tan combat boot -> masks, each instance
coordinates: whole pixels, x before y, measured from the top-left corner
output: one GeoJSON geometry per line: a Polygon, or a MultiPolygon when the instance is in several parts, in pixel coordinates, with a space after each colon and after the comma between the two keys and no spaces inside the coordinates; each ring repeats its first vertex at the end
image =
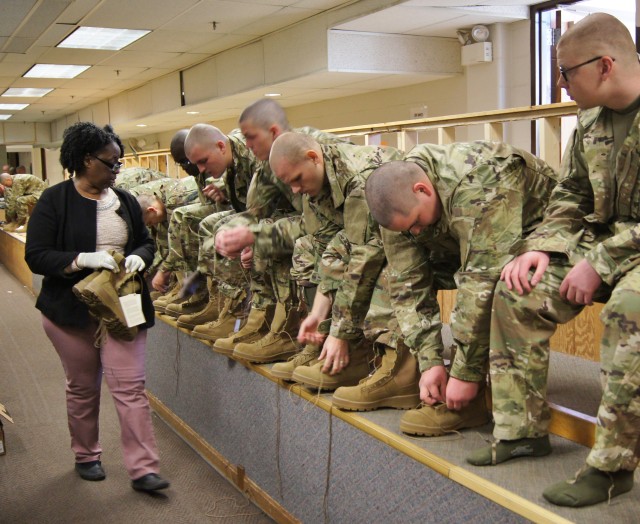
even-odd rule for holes
{"type": "Polygon", "coordinates": [[[229,335],[243,326],[246,320],[243,307],[244,303],[244,297],[233,299],[226,296],[217,320],[209,322],[195,327],[190,334],[197,338],[213,342],[220,338],[228,337],[229,335]]]}
{"type": "Polygon", "coordinates": [[[300,366],[293,371],[292,380],[300,383],[307,387],[322,390],[334,390],[342,386],[353,386],[358,384],[360,380],[368,375],[370,371],[369,362],[373,359],[372,344],[364,338],[358,341],[349,341],[349,364],[340,373],[333,375],[321,372],[325,361],[319,361],[315,364],[311,366],[300,366]]]}
{"type": "Polygon", "coordinates": [[[269,327],[274,317],[275,304],[268,304],[265,309],[259,309],[252,306],[246,323],[243,328],[227,337],[216,340],[213,346],[213,351],[229,356],[232,355],[237,344],[242,343],[252,343],[266,336],[269,332],[269,327]]]}
{"type": "Polygon", "coordinates": [[[311,366],[317,363],[321,352],[320,346],[312,344],[307,344],[300,352],[289,358],[287,362],[280,362],[273,365],[270,371],[273,376],[284,380],[291,381],[294,370],[298,367],[311,366]]]}
{"type": "Polygon", "coordinates": [[[177,320],[177,326],[193,330],[196,326],[217,320],[225,298],[219,293],[217,283],[209,277],[208,281],[207,300],[204,307],[197,311],[192,313],[180,315],[177,320]]]}
{"type": "Polygon", "coordinates": [[[367,411],[381,408],[412,409],[420,404],[419,387],[420,374],[418,368],[417,361],[406,346],[399,341],[397,349],[386,347],[380,366],[371,375],[364,379],[356,386],[338,388],[334,393],[332,401],[335,406],[343,410],[360,411],[367,411]]]}
{"type": "Polygon", "coordinates": [[[168,302],[165,308],[165,314],[174,318],[178,318],[182,315],[186,315],[200,312],[202,310],[206,307],[209,302],[209,292],[207,288],[202,288],[192,295],[186,298],[186,300],[180,300],[173,302],[168,302]]]}
{"type": "Polygon", "coordinates": [[[183,277],[176,273],[177,280],[169,290],[161,296],[155,300],[153,302],[154,309],[159,313],[164,313],[167,305],[172,302],[176,300],[179,293],[181,289],[183,277]]]}
{"type": "Polygon", "coordinates": [[[257,363],[266,363],[281,360],[285,360],[299,351],[300,347],[296,340],[301,321],[300,316],[300,310],[296,308],[288,308],[282,303],[278,302],[276,306],[269,332],[262,338],[252,343],[240,343],[235,346],[233,357],[257,363]]]}
{"type": "Polygon", "coordinates": [[[459,430],[475,427],[488,423],[491,419],[491,410],[487,401],[487,390],[483,382],[476,397],[464,408],[458,411],[449,410],[444,403],[440,403],[433,406],[425,405],[409,411],[402,416],[400,423],[400,430],[406,434],[424,436],[439,436],[459,430]]]}

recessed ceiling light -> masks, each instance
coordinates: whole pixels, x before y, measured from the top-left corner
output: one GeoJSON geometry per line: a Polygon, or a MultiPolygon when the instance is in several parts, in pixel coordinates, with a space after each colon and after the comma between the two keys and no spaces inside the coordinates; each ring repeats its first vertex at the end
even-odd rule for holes
{"type": "Polygon", "coordinates": [[[47,94],[53,90],[53,88],[9,88],[0,96],[7,97],[41,97],[47,94]]]}
{"type": "Polygon", "coordinates": [[[119,50],[125,47],[149,33],[149,30],[135,30],[112,28],[86,27],[79,27],[60,43],[55,47],[64,48],[99,49],[100,50],[119,50]]]}
{"type": "Polygon", "coordinates": [[[36,64],[23,75],[23,77],[40,78],[74,78],[92,66],[88,65],[70,65],[48,64],[36,64]]]}
{"type": "Polygon", "coordinates": [[[282,95],[279,93],[267,93],[263,96],[268,97],[279,97],[282,95]]]}
{"type": "Polygon", "coordinates": [[[0,114],[0,120],[7,120],[13,116],[13,115],[4,114],[0,114]]]}
{"type": "Polygon", "coordinates": [[[29,106],[29,104],[18,104],[4,103],[0,103],[0,110],[21,110],[29,106]]]}
{"type": "Polygon", "coordinates": [[[198,111],[187,111],[187,114],[192,115],[200,114],[200,112],[198,111]]]}
{"type": "Polygon", "coordinates": [[[140,127],[147,127],[147,125],[145,124],[138,124],[135,126],[140,127]]]}

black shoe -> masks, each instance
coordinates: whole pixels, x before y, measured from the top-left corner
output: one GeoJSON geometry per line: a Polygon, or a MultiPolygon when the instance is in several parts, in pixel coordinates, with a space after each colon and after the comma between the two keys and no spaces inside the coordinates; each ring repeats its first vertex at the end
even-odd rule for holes
{"type": "Polygon", "coordinates": [[[106,476],[105,472],[101,465],[101,461],[89,461],[91,462],[77,463],[75,465],[75,469],[76,471],[82,479],[90,481],[97,481],[104,480],[106,476]]]}
{"type": "Polygon", "coordinates": [[[133,490],[150,492],[158,490],[166,489],[170,486],[169,482],[163,479],[158,475],[154,473],[150,473],[132,481],[132,486],[133,490]]]}

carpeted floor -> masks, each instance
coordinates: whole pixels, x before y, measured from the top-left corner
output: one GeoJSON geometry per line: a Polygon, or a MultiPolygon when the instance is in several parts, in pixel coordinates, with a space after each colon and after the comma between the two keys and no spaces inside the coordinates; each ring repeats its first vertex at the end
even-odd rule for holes
{"type": "Polygon", "coordinates": [[[14,420],[14,424],[4,421],[7,454],[0,457],[0,523],[30,524],[45,523],[173,523],[261,523],[272,521],[222,477],[154,415],[154,423],[161,456],[161,472],[172,484],[168,490],[154,496],[133,491],[124,468],[119,443],[119,425],[108,389],[104,385],[100,424],[103,449],[102,461],[107,473],[107,480],[100,482],[82,481],[73,470],[74,459],[70,449],[64,398],[64,374],[58,358],[41,326],[39,313],[34,307],[34,297],[9,274],[4,266],[0,266],[0,402],[6,406],[14,420]]]}

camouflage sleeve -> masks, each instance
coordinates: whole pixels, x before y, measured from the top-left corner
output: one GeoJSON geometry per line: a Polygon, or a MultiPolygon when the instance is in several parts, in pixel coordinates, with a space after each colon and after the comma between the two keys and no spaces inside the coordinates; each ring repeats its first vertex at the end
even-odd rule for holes
{"type": "Polygon", "coordinates": [[[429,251],[408,234],[396,232],[381,228],[383,243],[389,266],[389,288],[396,317],[405,338],[405,344],[417,355],[421,372],[444,363],[442,355],[444,349],[441,334],[442,325],[436,291],[433,285],[433,272],[429,262],[429,251]]]}
{"type": "Polygon", "coordinates": [[[254,249],[257,255],[263,258],[270,257],[292,256],[296,239],[303,235],[302,215],[293,215],[284,217],[274,221],[268,220],[261,220],[257,223],[249,226],[255,238],[254,245],[254,249]]]}
{"type": "Polygon", "coordinates": [[[5,216],[8,221],[12,221],[16,219],[17,215],[16,202],[16,198],[14,194],[13,188],[7,187],[5,190],[5,216]]]}
{"type": "Polygon", "coordinates": [[[376,281],[383,267],[386,260],[378,226],[372,219],[364,196],[363,185],[359,184],[348,193],[344,206],[344,230],[351,249],[350,257],[345,269],[344,276],[337,289],[332,308],[332,323],[330,334],[340,339],[347,339],[360,333],[362,329],[364,320],[369,307],[376,281]]]}
{"type": "Polygon", "coordinates": [[[523,243],[519,253],[535,250],[558,253],[563,253],[568,256],[576,247],[579,236],[584,227],[583,218],[590,213],[593,207],[593,192],[590,182],[586,162],[579,152],[582,139],[577,128],[569,142],[563,158],[560,181],[552,193],[543,221],[529,237],[523,243]]]}
{"type": "Polygon", "coordinates": [[[599,243],[584,256],[606,284],[612,286],[625,274],[640,263],[640,223],[617,223],[619,233],[599,243]]]}
{"type": "Polygon", "coordinates": [[[458,349],[449,374],[461,380],[480,382],[485,375],[488,364],[490,319],[495,286],[499,279],[503,267],[512,257],[509,249],[522,237],[524,196],[528,183],[519,165],[503,170],[495,186],[489,186],[485,183],[466,184],[464,191],[460,191],[452,210],[450,227],[452,235],[460,242],[461,269],[455,275],[458,292],[451,318],[451,330],[458,349]]]}
{"type": "Polygon", "coordinates": [[[268,167],[263,166],[258,169],[250,183],[247,195],[247,210],[259,219],[269,217],[273,215],[280,203],[287,207],[295,209],[300,212],[302,209],[300,196],[294,195],[290,188],[280,181],[271,171],[268,167]]]}

